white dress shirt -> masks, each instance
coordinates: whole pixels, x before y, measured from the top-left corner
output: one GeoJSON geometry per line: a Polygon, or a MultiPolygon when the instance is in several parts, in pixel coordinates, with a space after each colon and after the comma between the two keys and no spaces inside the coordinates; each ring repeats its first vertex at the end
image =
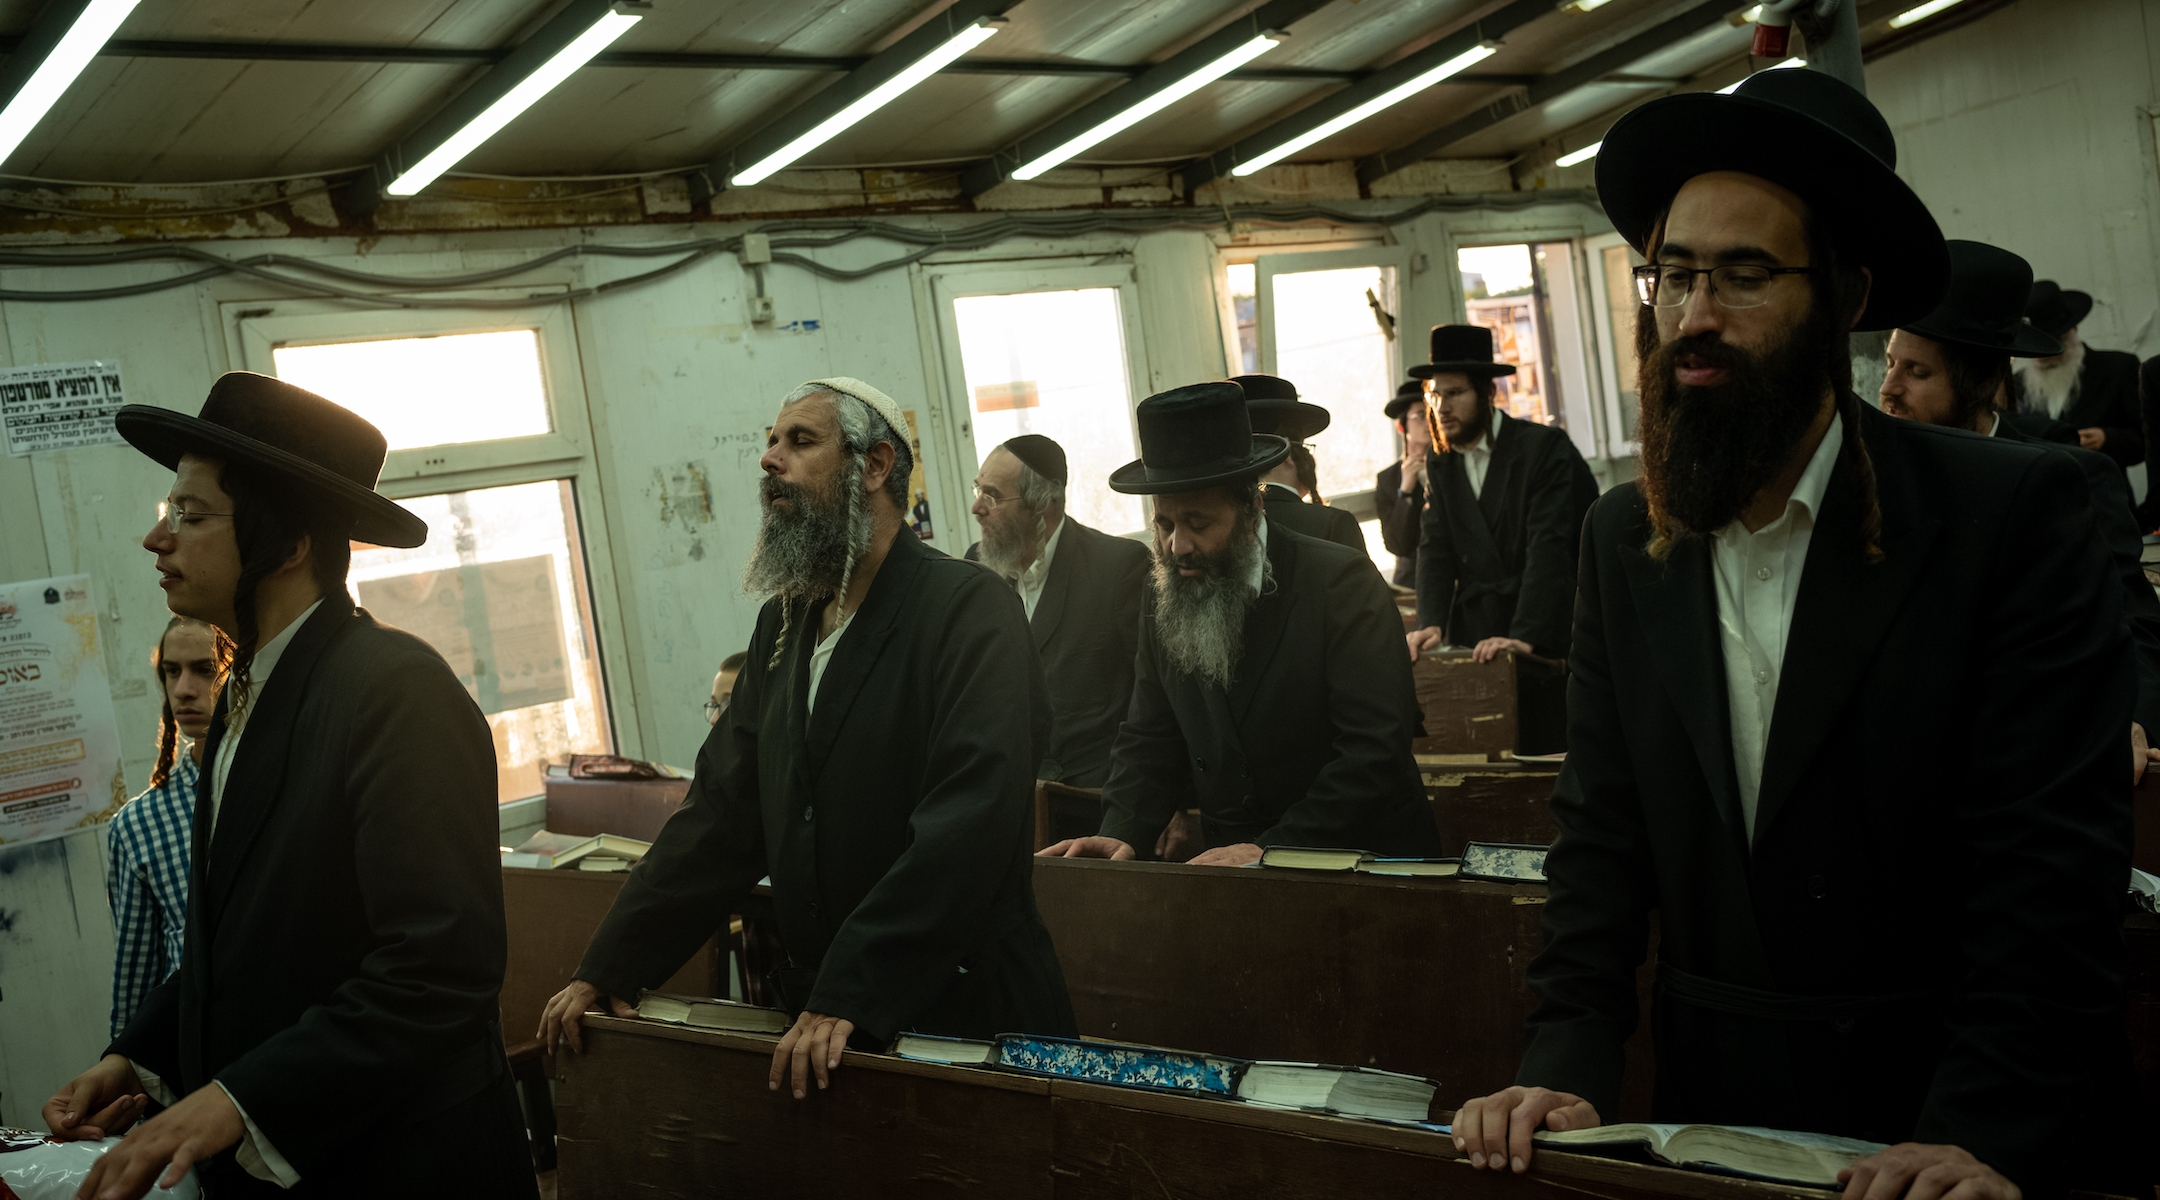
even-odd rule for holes
{"type": "Polygon", "coordinates": [[[1493,446],[1500,432],[1505,415],[1499,408],[1494,407],[1491,412],[1491,420],[1485,433],[1474,442],[1454,449],[1464,457],[1464,467],[1473,495],[1481,498],[1482,487],[1490,467],[1493,446]]]}
{"type": "Polygon", "coordinates": [[[1062,533],[1068,522],[1062,516],[1057,527],[1053,530],[1032,564],[1019,575],[1015,583],[1030,623],[1035,613],[1039,600],[1045,588],[1050,570],[1062,533]]]}
{"type": "MultiPolygon", "coordinates": [[[[248,707],[232,711],[237,698],[234,681],[226,684],[228,715],[209,783],[198,799],[209,804],[213,833],[220,814],[223,794],[247,722],[281,656],[301,628],[322,604],[319,599],[257,650],[248,667],[251,684],[248,707]]],[[[220,1081],[212,1080],[226,1095],[242,1118],[246,1131],[235,1151],[236,1161],[249,1175],[289,1188],[300,1180],[299,1174],[263,1134],[238,1100],[220,1081]]],[[[130,1061],[147,1094],[169,1107],[179,1099],[158,1075],[130,1061]]]]}
{"type": "Polygon", "coordinates": [[[1248,582],[1255,597],[1261,595],[1266,580],[1268,527],[1264,513],[1259,519],[1256,529],[1256,537],[1261,549],[1260,554],[1255,557],[1253,566],[1248,576],[1248,582]]]}
{"type": "Polygon", "coordinates": [[[1713,550],[1715,594],[1728,697],[1732,746],[1743,814],[1752,843],[1764,760],[1792,617],[1813,529],[1843,440],[1842,421],[1835,417],[1800,478],[1781,516],[1752,534],[1738,518],[1716,533],[1713,550]]]}
{"type": "Polygon", "coordinates": [[[808,690],[805,710],[806,714],[813,711],[822,676],[835,650],[854,619],[855,613],[849,613],[838,624],[833,631],[814,646],[810,665],[808,690]]]}

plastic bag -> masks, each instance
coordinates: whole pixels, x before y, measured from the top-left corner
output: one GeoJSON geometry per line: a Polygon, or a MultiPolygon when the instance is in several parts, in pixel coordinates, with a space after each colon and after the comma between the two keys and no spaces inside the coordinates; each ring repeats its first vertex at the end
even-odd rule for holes
{"type": "MultiPolygon", "coordinates": [[[[110,1137],[101,1141],[42,1142],[29,1148],[0,1153],[0,1196],[11,1196],[19,1200],[71,1200],[98,1158],[120,1141],[110,1137]]],[[[146,1195],[164,1200],[199,1200],[201,1193],[193,1168],[173,1189],[153,1188],[146,1195]]]]}

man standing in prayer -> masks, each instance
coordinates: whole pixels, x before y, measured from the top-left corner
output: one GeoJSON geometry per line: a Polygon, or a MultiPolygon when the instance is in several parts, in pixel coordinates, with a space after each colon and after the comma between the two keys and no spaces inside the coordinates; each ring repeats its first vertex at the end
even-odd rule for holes
{"type": "Polygon", "coordinates": [[[539,1036],[581,1049],[580,1016],[604,996],[619,1015],[677,970],[767,875],[788,966],[776,972],[775,989],[796,1020],[775,1051],[769,1083],[798,1097],[827,1086],[846,1046],[878,1050],[903,1031],[983,1038],[1006,1032],[1077,1034],[1058,960],[1031,893],[1032,785],[1050,730],[1049,710],[1019,597],[991,571],[932,550],[905,526],[911,457],[901,410],[887,394],[855,378],[836,377],[809,382],[783,398],[760,465],[762,522],[743,583],[766,600],[731,701],[700,750],[689,795],[629,879],[589,946],[571,984],[546,1005],[539,1036]]]}

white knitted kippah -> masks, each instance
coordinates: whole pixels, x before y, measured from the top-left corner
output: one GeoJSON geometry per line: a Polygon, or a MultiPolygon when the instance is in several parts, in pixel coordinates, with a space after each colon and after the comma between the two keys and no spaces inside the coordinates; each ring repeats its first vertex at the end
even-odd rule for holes
{"type": "Polygon", "coordinates": [[[877,412],[897,436],[904,440],[909,437],[910,431],[900,408],[891,397],[879,389],[859,379],[843,376],[811,380],[802,386],[820,387],[857,398],[877,412]]]}

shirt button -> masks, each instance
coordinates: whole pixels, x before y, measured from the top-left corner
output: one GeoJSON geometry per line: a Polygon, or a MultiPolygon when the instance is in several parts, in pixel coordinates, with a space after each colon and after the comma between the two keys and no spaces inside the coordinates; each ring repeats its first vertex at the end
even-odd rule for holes
{"type": "Polygon", "coordinates": [[[813,821],[814,807],[810,806],[806,806],[803,812],[803,819],[806,823],[813,821]]]}
{"type": "Polygon", "coordinates": [[[1756,577],[1760,580],[1767,581],[1771,576],[1771,570],[1766,566],[1757,568],[1756,577]]]}
{"type": "Polygon", "coordinates": [[[1765,671],[1756,671],[1754,677],[1756,683],[1760,685],[1766,685],[1768,681],[1768,673],[1765,671]]]}

